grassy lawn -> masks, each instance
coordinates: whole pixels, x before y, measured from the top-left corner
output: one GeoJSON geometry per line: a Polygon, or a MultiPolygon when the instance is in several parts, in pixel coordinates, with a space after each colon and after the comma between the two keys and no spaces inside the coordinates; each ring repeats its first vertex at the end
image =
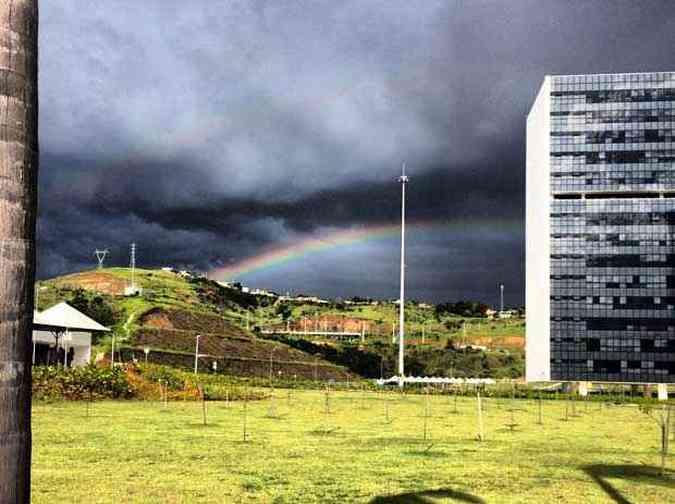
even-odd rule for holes
{"type": "MultiPolygon", "coordinates": [[[[251,440],[243,442],[244,403],[208,403],[208,426],[203,427],[201,403],[170,402],[167,411],[155,402],[102,402],[94,404],[89,417],[84,403],[35,404],[34,409],[34,445],[33,502],[225,503],[248,502],[274,503],[347,502],[397,503],[458,502],[671,502],[675,494],[675,475],[656,476],[653,467],[659,464],[659,426],[634,406],[578,406],[579,416],[563,421],[564,402],[544,401],[544,426],[537,425],[537,404],[518,400],[513,434],[506,425],[511,419],[508,400],[488,399],[484,415],[486,442],[476,442],[476,399],[459,398],[457,414],[452,397],[429,396],[427,427],[429,440],[424,441],[425,397],[357,392],[332,393],[329,400],[330,413],[325,413],[326,399],[321,392],[293,391],[290,401],[286,390],[276,390],[274,406],[278,418],[269,418],[270,400],[247,403],[247,425],[251,440]],[[384,418],[388,403],[390,423],[384,418]]],[[[667,462],[671,468],[675,460],[672,455],[667,462]]]]}

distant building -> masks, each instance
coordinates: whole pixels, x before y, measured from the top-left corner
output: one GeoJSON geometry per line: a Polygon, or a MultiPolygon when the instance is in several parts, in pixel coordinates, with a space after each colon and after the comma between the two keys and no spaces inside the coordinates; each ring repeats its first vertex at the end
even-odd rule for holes
{"type": "Polygon", "coordinates": [[[480,351],[484,352],[488,350],[487,346],[468,344],[459,344],[458,346],[457,344],[457,349],[462,350],[467,350],[480,351]]]}
{"type": "Polygon", "coordinates": [[[124,289],[124,296],[134,296],[142,294],[142,288],[137,286],[126,286],[124,289]]]}
{"type": "Polygon", "coordinates": [[[272,292],[265,289],[261,289],[257,288],[251,291],[251,294],[259,296],[268,297],[278,297],[278,295],[272,292]]]}
{"type": "Polygon", "coordinates": [[[531,381],[548,380],[675,383],[675,221],[675,72],[546,76],[527,120],[526,228],[526,378],[531,381]]]}
{"type": "Polygon", "coordinates": [[[329,301],[315,296],[301,296],[303,295],[291,298],[292,301],[301,303],[320,304],[329,304],[329,301]]]}

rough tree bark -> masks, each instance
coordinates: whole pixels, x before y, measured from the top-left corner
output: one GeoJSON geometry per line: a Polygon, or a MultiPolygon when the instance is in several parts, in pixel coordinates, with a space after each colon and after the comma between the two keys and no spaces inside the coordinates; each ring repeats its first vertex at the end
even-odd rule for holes
{"type": "Polygon", "coordinates": [[[38,95],[37,86],[38,48],[37,41],[38,19],[38,0],[0,0],[0,502],[4,504],[26,503],[30,500],[31,427],[31,342],[35,265],[35,229],[37,205],[38,139],[38,95]]]}

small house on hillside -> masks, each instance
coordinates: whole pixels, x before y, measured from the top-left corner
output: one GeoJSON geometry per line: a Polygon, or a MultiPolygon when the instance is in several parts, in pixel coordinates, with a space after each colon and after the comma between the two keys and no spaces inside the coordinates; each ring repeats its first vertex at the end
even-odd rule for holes
{"type": "Polygon", "coordinates": [[[44,311],[34,313],[33,326],[33,365],[54,365],[58,364],[70,367],[87,365],[91,358],[92,334],[99,332],[109,332],[110,330],[66,303],[62,302],[44,311]]]}

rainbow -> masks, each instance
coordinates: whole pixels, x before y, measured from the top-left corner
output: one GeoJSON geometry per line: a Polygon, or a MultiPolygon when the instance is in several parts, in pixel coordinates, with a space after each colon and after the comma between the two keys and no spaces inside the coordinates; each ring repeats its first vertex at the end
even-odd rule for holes
{"type": "MultiPolygon", "coordinates": [[[[234,280],[248,274],[274,268],[317,252],[357,243],[396,237],[400,234],[400,223],[363,227],[363,226],[306,235],[290,245],[270,248],[253,257],[247,258],[228,266],[213,269],[209,273],[209,277],[219,280],[234,280]]],[[[412,231],[437,227],[446,230],[450,228],[473,229],[486,223],[473,221],[460,223],[443,221],[414,221],[406,224],[412,231]]],[[[494,228],[499,223],[492,223],[489,227],[494,228]]]]}

